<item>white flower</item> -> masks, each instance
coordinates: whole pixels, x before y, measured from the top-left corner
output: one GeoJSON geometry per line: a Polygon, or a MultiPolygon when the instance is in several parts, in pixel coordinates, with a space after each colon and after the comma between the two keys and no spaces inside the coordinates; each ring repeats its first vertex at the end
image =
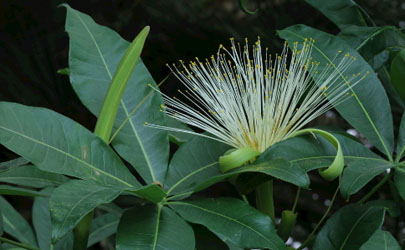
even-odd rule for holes
{"type": "Polygon", "coordinates": [[[180,69],[174,65],[170,67],[174,74],[186,87],[185,91],[178,90],[186,102],[175,97],[171,98],[162,93],[166,105],[162,105],[162,111],[180,121],[208,132],[210,135],[195,133],[184,130],[152,124],[146,124],[151,127],[200,135],[220,141],[238,149],[248,147],[260,152],[266,150],[269,146],[286,138],[312,120],[351,96],[350,88],[364,78],[365,74],[355,74],[349,79],[343,80],[340,74],[346,70],[356,58],[338,51],[332,64],[326,66],[321,72],[318,68],[319,62],[312,60],[311,54],[314,40],[307,39],[302,43],[295,42],[290,57],[286,43],[282,53],[272,58],[267,49],[263,55],[260,39],[252,46],[252,58],[249,52],[247,38],[243,48],[231,38],[231,46],[230,51],[220,44],[217,56],[203,62],[197,58],[186,66],[184,62],[180,60],[180,69]]]}

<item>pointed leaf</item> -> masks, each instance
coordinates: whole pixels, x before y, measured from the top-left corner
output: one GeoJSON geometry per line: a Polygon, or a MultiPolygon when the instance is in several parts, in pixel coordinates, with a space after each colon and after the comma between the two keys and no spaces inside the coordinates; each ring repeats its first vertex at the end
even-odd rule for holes
{"type": "Polygon", "coordinates": [[[87,246],[88,248],[93,245],[99,242],[116,233],[119,221],[120,221],[120,216],[117,215],[113,213],[108,213],[103,215],[102,215],[95,218],[92,222],[91,229],[88,241],[88,245],[87,246]]]}
{"type": "MultiPolygon", "coordinates": [[[[160,130],[144,127],[145,122],[164,124],[165,117],[163,113],[159,111],[162,99],[159,93],[152,90],[147,84],[156,85],[150,74],[141,60],[139,60],[127,85],[118,111],[114,128],[117,129],[123,124],[120,131],[112,142],[117,152],[135,168],[147,183],[157,181],[163,183],[167,167],[169,148],[167,131],[160,130]]],[[[114,73],[122,56],[130,44],[121,38],[117,33],[106,27],[96,24],[91,17],[64,5],[67,10],[66,29],[70,38],[70,50],[69,59],[70,79],[73,87],[82,102],[94,115],[98,116],[114,73]]]]}
{"type": "Polygon", "coordinates": [[[52,242],[56,241],[68,233],[79,221],[96,207],[103,203],[108,203],[115,199],[121,192],[121,190],[101,186],[91,182],[82,180],[72,180],[55,189],[50,199],[49,203],[51,214],[52,226],[52,242]]]}
{"type": "Polygon", "coordinates": [[[352,204],[344,207],[335,212],[322,228],[315,239],[314,250],[334,250],[339,249],[344,250],[359,249],[361,245],[367,241],[373,233],[381,227],[384,220],[385,209],[380,207],[375,207],[357,204],[352,204]]]}
{"type": "MultiPolygon", "coordinates": [[[[49,207],[49,197],[37,197],[34,201],[32,211],[32,220],[38,242],[39,248],[42,250],[52,250],[50,249],[59,250],[71,250],[73,247],[73,234],[69,233],[54,245],[52,245],[51,240],[52,226],[51,221],[51,217],[49,207]]],[[[54,188],[47,188],[43,190],[41,192],[42,194],[50,196],[54,188]]]]}
{"type": "Polygon", "coordinates": [[[347,199],[353,194],[357,192],[375,177],[380,174],[393,167],[393,164],[387,161],[363,160],[358,160],[353,162],[347,167],[345,169],[343,174],[342,179],[340,190],[343,197],[347,199]]]}
{"type": "Polygon", "coordinates": [[[394,182],[399,194],[404,201],[405,199],[405,168],[403,167],[395,169],[394,178],[394,182]]]}
{"type": "Polygon", "coordinates": [[[14,103],[0,102],[0,142],[9,149],[29,160],[42,170],[57,173],[73,176],[84,179],[90,179],[95,181],[104,185],[112,185],[116,187],[124,187],[141,186],[125,166],[118,156],[98,137],[77,123],[59,114],[47,109],[26,106],[14,103]]]}
{"type": "Polygon", "coordinates": [[[402,116],[401,123],[399,129],[399,131],[397,145],[396,151],[397,155],[397,160],[400,160],[404,154],[405,152],[405,111],[402,116]]]}
{"type": "Polygon", "coordinates": [[[24,165],[29,163],[30,162],[22,157],[20,157],[9,161],[3,162],[0,163],[0,171],[6,170],[12,168],[24,165]]]}
{"type": "Polygon", "coordinates": [[[284,242],[279,238],[269,217],[259,212],[244,202],[236,199],[228,198],[219,198],[217,199],[207,199],[195,201],[183,201],[169,202],[169,206],[181,215],[184,219],[193,223],[201,224],[205,226],[223,240],[226,240],[239,247],[246,248],[268,248],[273,250],[286,249],[284,242]]]}
{"type": "Polygon", "coordinates": [[[390,232],[385,231],[381,230],[377,230],[369,239],[368,241],[361,246],[359,250],[401,250],[401,248],[399,244],[390,232]]]}
{"type": "Polygon", "coordinates": [[[337,72],[340,76],[340,80],[347,82],[346,76],[359,73],[370,73],[350,91],[353,96],[344,102],[335,107],[344,118],[354,127],[360,132],[364,134],[378,149],[390,158],[393,150],[393,128],[391,110],[386,93],[379,80],[373,70],[361,57],[356,51],[339,38],[304,25],[296,25],[277,32],[281,37],[285,39],[291,44],[296,41],[302,42],[304,38],[311,37],[316,41],[313,46],[312,54],[313,60],[319,61],[318,71],[322,71],[328,64],[333,64],[333,59],[340,50],[357,58],[344,73],[337,72]]]}
{"type": "Polygon", "coordinates": [[[4,171],[0,172],[0,182],[2,182],[24,186],[32,187],[37,188],[41,188],[49,186],[55,186],[60,185],[69,180],[68,178],[62,175],[43,171],[32,165],[26,165],[24,166],[20,166],[11,168],[4,171]]]}
{"type": "Polygon", "coordinates": [[[192,228],[169,208],[158,205],[148,205],[142,207],[134,208],[129,210],[124,213],[118,227],[116,241],[117,250],[135,249],[142,250],[164,250],[171,249],[194,250],[195,246],[194,234],[192,228]]]}
{"type": "Polygon", "coordinates": [[[402,49],[394,58],[391,64],[391,77],[392,83],[399,94],[401,96],[402,100],[405,100],[405,89],[404,84],[405,78],[405,74],[403,70],[405,66],[405,49],[402,49]]]}
{"type": "Polygon", "coordinates": [[[162,187],[156,184],[151,184],[149,185],[138,188],[128,189],[124,190],[130,192],[131,192],[139,196],[155,203],[156,203],[160,202],[163,198],[167,197],[167,195],[165,191],[164,191],[162,187]]]}
{"type": "Polygon", "coordinates": [[[24,217],[17,212],[4,198],[0,196],[0,209],[2,213],[3,219],[3,223],[4,231],[15,238],[22,243],[26,243],[30,245],[37,246],[37,244],[32,228],[24,218],[24,217]]]}
{"type": "Polygon", "coordinates": [[[0,195],[8,195],[27,196],[35,197],[40,196],[44,196],[44,195],[34,190],[29,189],[25,188],[18,187],[6,185],[0,185],[0,195]]]}

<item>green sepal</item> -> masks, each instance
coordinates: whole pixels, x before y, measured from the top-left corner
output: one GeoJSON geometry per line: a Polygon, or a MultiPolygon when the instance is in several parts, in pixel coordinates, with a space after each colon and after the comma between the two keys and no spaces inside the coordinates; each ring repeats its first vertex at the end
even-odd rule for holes
{"type": "Polygon", "coordinates": [[[331,181],[335,179],[341,175],[343,170],[344,164],[344,158],[341,146],[337,138],[330,133],[323,130],[310,128],[311,129],[305,129],[297,131],[290,135],[289,137],[294,137],[301,134],[307,133],[316,134],[323,137],[324,138],[330,142],[336,149],[337,150],[335,158],[331,165],[328,168],[324,169],[318,169],[320,175],[326,180],[331,181]]]}
{"type": "Polygon", "coordinates": [[[241,166],[250,161],[255,159],[260,153],[250,147],[243,147],[245,148],[235,149],[231,149],[227,151],[224,155],[219,158],[219,162],[221,171],[224,173],[230,170],[241,166]]]}

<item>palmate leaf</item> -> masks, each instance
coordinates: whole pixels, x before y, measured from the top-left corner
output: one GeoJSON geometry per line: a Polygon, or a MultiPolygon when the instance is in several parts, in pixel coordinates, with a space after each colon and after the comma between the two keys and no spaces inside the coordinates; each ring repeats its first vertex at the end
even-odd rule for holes
{"type": "MultiPolygon", "coordinates": [[[[115,130],[123,125],[121,129],[112,142],[112,144],[119,154],[133,166],[147,183],[158,181],[162,184],[166,173],[169,150],[168,135],[167,131],[148,128],[144,126],[145,122],[165,124],[165,115],[159,111],[162,99],[158,92],[154,92],[147,84],[151,84],[156,87],[155,83],[142,61],[139,60],[129,81],[121,101],[121,105],[118,111],[114,128],[115,130]]],[[[71,83],[81,101],[94,115],[98,116],[114,73],[121,58],[129,46],[129,42],[125,41],[114,31],[106,27],[99,25],[89,16],[64,5],[67,10],[66,27],[70,40],[69,67],[71,83]]]]}
{"type": "Polygon", "coordinates": [[[334,213],[330,219],[326,223],[316,237],[313,249],[316,250],[334,250],[339,249],[344,250],[359,249],[361,245],[367,241],[376,230],[380,229],[384,220],[385,208],[357,204],[353,204],[344,207],[334,213]]]}
{"type": "Polygon", "coordinates": [[[194,234],[192,228],[174,212],[169,208],[159,205],[151,204],[144,206],[130,209],[124,212],[118,227],[116,239],[116,244],[117,250],[130,250],[134,249],[143,250],[164,250],[171,249],[194,250],[195,246],[194,234]]]}
{"type": "Polygon", "coordinates": [[[353,96],[344,102],[335,107],[344,118],[354,127],[363,134],[382,152],[390,158],[393,151],[393,127],[391,110],[386,93],[379,80],[373,70],[361,57],[356,51],[339,38],[304,25],[296,25],[277,32],[280,36],[291,44],[296,41],[300,42],[307,38],[311,37],[316,41],[313,46],[312,59],[320,62],[317,70],[322,71],[327,64],[332,64],[333,59],[338,52],[340,50],[357,58],[349,68],[343,73],[337,72],[340,76],[340,80],[347,84],[347,77],[353,74],[370,72],[366,78],[352,88],[350,92],[353,96]]]}
{"type": "Polygon", "coordinates": [[[251,207],[246,203],[237,199],[227,198],[219,198],[217,199],[207,199],[192,201],[177,201],[169,202],[169,206],[182,216],[186,220],[192,223],[201,224],[205,226],[223,240],[242,248],[263,248],[277,250],[286,249],[285,244],[277,234],[270,218],[251,207]]]}
{"type": "Polygon", "coordinates": [[[103,185],[108,185],[120,188],[141,187],[138,182],[111,148],[107,145],[98,137],[80,125],[66,117],[47,109],[27,106],[13,103],[0,102],[0,142],[9,149],[29,160],[42,170],[62,174],[73,176],[79,178],[93,180],[103,185]]]}

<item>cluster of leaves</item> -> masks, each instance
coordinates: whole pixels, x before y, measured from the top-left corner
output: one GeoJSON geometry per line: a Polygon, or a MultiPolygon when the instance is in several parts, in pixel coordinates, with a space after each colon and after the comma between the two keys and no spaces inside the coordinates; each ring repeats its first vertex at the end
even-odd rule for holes
{"type": "MultiPolygon", "coordinates": [[[[51,110],[5,102],[0,102],[0,143],[23,157],[1,165],[0,181],[7,184],[0,186],[0,194],[30,196],[35,197],[32,213],[34,231],[24,218],[4,198],[0,198],[0,233],[4,232],[16,239],[19,243],[1,237],[5,250],[16,244],[29,249],[71,249],[74,241],[72,231],[87,214],[96,209],[101,213],[93,219],[88,247],[115,233],[116,249],[195,249],[195,235],[189,223],[203,225],[216,235],[232,249],[248,248],[287,249],[286,245],[278,234],[271,219],[240,199],[232,198],[215,198],[195,199],[194,193],[232,177],[234,183],[244,176],[265,176],[278,179],[306,189],[310,186],[309,171],[329,166],[334,159],[336,151],[325,139],[311,136],[294,137],[276,144],[264,152],[253,164],[224,173],[219,170],[218,158],[230,148],[226,145],[200,137],[192,137],[144,127],[144,121],[173,126],[185,126],[167,118],[160,110],[162,99],[159,93],[150,89],[149,84],[156,85],[143,62],[139,61],[126,88],[118,111],[109,145],[79,124],[51,110]],[[118,207],[114,201],[120,196],[133,197],[133,203],[126,207],[118,207]],[[179,145],[178,150],[169,158],[170,141],[179,145]]],[[[345,206],[333,214],[316,236],[312,249],[400,249],[399,244],[389,232],[381,230],[387,208],[393,217],[398,216],[404,207],[405,193],[405,172],[402,157],[405,152],[405,115],[402,120],[398,137],[394,141],[394,130],[390,100],[403,108],[404,93],[403,80],[405,35],[395,27],[375,27],[364,11],[352,1],[323,1],[307,0],[340,28],[342,32],[336,36],[302,25],[292,26],[278,32],[280,37],[292,43],[310,37],[315,39],[313,58],[320,63],[320,68],[331,62],[337,51],[342,50],[356,57],[357,61],[342,77],[360,72],[370,71],[369,76],[351,90],[352,98],[336,107],[339,113],[375,146],[375,153],[346,134],[335,134],[342,146],[346,166],[339,184],[341,195],[348,199],[376,177],[383,174],[381,185],[392,179],[393,201],[373,201],[363,204],[370,197],[365,195],[361,201],[345,206]]],[[[66,30],[70,39],[69,76],[73,88],[82,102],[95,116],[99,116],[106,94],[119,63],[130,44],[113,31],[97,24],[88,16],[67,6],[66,30]]],[[[248,187],[240,192],[249,192],[248,187]]]]}

